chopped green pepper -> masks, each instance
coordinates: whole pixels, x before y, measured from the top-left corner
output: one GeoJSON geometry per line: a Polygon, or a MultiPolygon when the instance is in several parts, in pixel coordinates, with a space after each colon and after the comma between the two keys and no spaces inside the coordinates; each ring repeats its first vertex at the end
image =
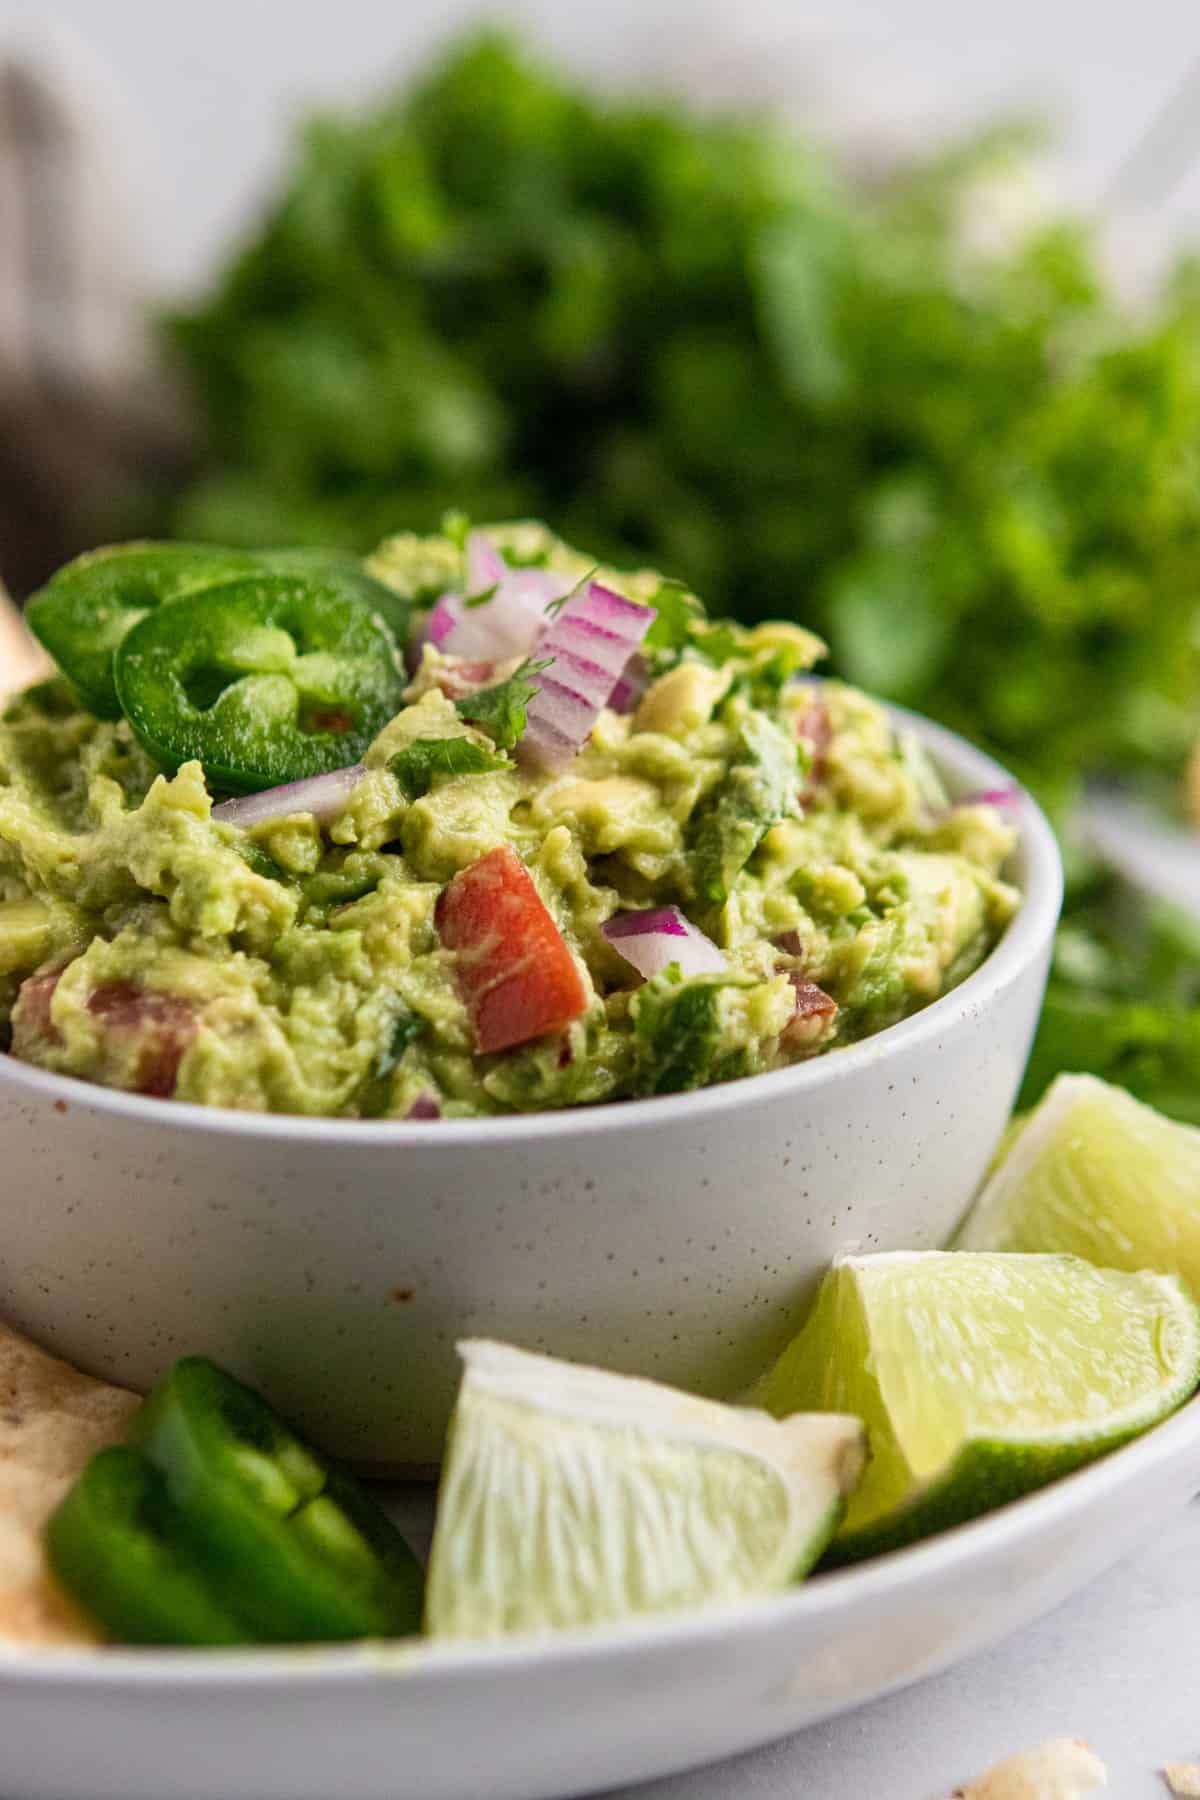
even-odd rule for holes
{"type": "Polygon", "coordinates": [[[415,1558],[389,1520],[356,1482],[327,1465],[284,1425],[262,1397],[202,1357],[184,1358],[153,1391],[132,1423],[131,1442],[162,1472],[170,1501],[185,1521],[190,1541],[213,1595],[236,1614],[260,1642],[306,1642],[411,1634],[420,1628],[422,1576],[415,1558]]]}
{"type": "Polygon", "coordinates": [[[404,682],[389,631],[369,607],[328,582],[294,576],[258,575],[207,588],[186,606],[167,606],[145,616],[123,639],[115,660],[116,687],[122,709],[146,750],[168,769],[198,759],[212,785],[234,791],[254,791],[353,764],[401,705],[404,682]]]}
{"type": "Polygon", "coordinates": [[[234,579],[263,571],[317,580],[378,612],[399,643],[406,641],[412,604],[367,573],[359,560],[345,551],[288,547],[254,553],[213,545],[141,541],[108,546],[82,555],[58,571],[29,601],[25,613],[31,629],[62,669],[87,709],[100,718],[115,719],[122,713],[113,678],[113,656],[126,634],[151,610],[234,579]]]}
{"type": "Polygon", "coordinates": [[[206,545],[146,542],[112,545],[82,555],[58,571],[48,583],[30,598],[25,611],[30,629],[56,661],[88,710],[100,718],[119,719],[121,711],[113,680],[113,654],[128,631],[151,609],[261,567],[259,559],[247,552],[206,545]]]}
{"type": "Polygon", "coordinates": [[[186,1521],[170,1499],[163,1475],[142,1454],[125,1446],[113,1446],[95,1456],[48,1521],[46,1532],[47,1557],[58,1581],[85,1614],[114,1641],[137,1644],[229,1645],[254,1642],[254,1634],[212,1590],[192,1548],[186,1521]]]}
{"type": "Polygon", "coordinates": [[[324,585],[332,585],[378,612],[401,647],[407,642],[413,608],[411,601],[366,572],[359,559],[348,552],[316,547],[296,547],[258,552],[259,561],[272,573],[299,575],[317,579],[324,585]]]}

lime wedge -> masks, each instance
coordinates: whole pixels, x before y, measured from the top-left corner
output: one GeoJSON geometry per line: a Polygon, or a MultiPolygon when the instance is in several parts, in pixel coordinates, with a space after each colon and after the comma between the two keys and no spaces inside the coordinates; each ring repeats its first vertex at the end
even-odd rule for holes
{"type": "Polygon", "coordinates": [[[1195,1296],[1200,1297],[1200,1130],[1171,1121],[1116,1087],[1084,1074],[1058,1076],[986,1183],[956,1242],[957,1249],[1072,1253],[1103,1267],[1153,1270],[1181,1275],[1195,1296]]]}
{"type": "Polygon", "coordinates": [[[466,1367],[448,1441],[428,1577],[426,1630],[434,1636],[484,1638],[580,1625],[712,1604],[785,1587],[807,1572],[829,1541],[863,1463],[864,1435],[859,1420],[824,1416],[777,1421],[762,1413],[694,1398],[663,1386],[480,1341],[459,1345],[466,1367]]]}
{"type": "Polygon", "coordinates": [[[1200,1315],[1177,1278],[1156,1274],[1102,1270],[1066,1256],[926,1252],[847,1257],[826,1274],[809,1320],[760,1387],[759,1400],[777,1414],[803,1408],[855,1413],[867,1423],[872,1459],[851,1500],[833,1552],[839,1561],[888,1549],[970,1518],[1074,1469],[1162,1419],[1189,1397],[1200,1379],[1200,1315]]]}

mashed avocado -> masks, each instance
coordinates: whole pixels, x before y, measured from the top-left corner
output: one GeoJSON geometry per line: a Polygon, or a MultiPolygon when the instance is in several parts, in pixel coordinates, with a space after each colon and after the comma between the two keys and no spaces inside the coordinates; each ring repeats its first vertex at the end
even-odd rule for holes
{"type": "MultiPolygon", "coordinates": [[[[949,806],[919,748],[895,738],[882,708],[854,689],[805,675],[822,647],[795,627],[738,628],[707,622],[688,595],[655,576],[604,574],[610,587],[659,609],[623,710],[601,709],[583,746],[560,767],[539,767],[512,754],[521,687],[536,692],[537,670],[515,658],[482,664],[424,643],[398,712],[375,738],[336,818],[298,810],[248,826],[212,818],[215,799],[200,761],[162,769],[125,720],[92,717],[60,677],[17,698],[0,728],[0,1017],[14,1056],[101,1084],[230,1108],[344,1117],[464,1117],[558,1107],[696,1087],[824,1053],[884,1028],[948,990],[988,954],[1018,902],[999,874],[1013,839],[990,806],[949,806]],[[716,966],[690,975],[671,963],[644,980],[603,927],[623,912],[667,907],[710,942],[716,966]],[[520,1024],[563,1018],[522,1040],[520,1024]]],[[[369,564],[373,576],[421,611],[460,576],[461,551],[451,537],[388,541],[369,564]]],[[[585,578],[592,566],[537,526],[493,532],[509,563],[585,578]]]]}

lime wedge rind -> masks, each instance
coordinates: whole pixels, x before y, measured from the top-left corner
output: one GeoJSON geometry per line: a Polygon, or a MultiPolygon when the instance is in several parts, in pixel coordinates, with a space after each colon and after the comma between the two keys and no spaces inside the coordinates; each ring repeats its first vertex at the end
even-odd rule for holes
{"type": "MultiPolygon", "coordinates": [[[[938,1480],[916,1495],[879,1525],[835,1535],[821,1560],[823,1568],[840,1567],[898,1550],[991,1513],[1083,1468],[1143,1434],[1145,1424],[1130,1424],[1096,1439],[1083,1451],[1075,1444],[1047,1438],[1036,1443],[1008,1438],[978,1439],[963,1448],[938,1480]]],[[[1190,1397],[1191,1388],[1177,1404],[1190,1397]]]]}
{"type": "Polygon", "coordinates": [[[975,1517],[1091,1462],[1174,1412],[1195,1390],[1200,1377],[1200,1316],[1184,1284],[1172,1275],[1099,1269],[1070,1256],[988,1253],[900,1252],[842,1259],[827,1275],[804,1328],[764,1380],[758,1398],[774,1412],[825,1405],[860,1414],[868,1424],[873,1456],[826,1561],[837,1564],[884,1552],[975,1517]]]}

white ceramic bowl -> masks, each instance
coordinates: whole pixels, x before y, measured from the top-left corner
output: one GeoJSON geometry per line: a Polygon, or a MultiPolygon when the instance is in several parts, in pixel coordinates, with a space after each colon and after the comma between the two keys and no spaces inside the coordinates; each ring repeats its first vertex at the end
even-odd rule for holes
{"type": "MultiPolygon", "coordinates": [[[[1009,1113],[1039,1011],[1062,886],[1058,849],[1044,817],[1025,801],[1013,869],[1024,903],[996,950],[964,984],[906,1022],[806,1065],[680,1096],[527,1117],[437,1123],[340,1122],[241,1114],[113,1093],[0,1057],[0,1314],[83,1369],[143,1388],[179,1353],[207,1352],[250,1379],[326,1449],[380,1470],[436,1461],[457,1380],[454,1340],[476,1333],[640,1373],[720,1397],[740,1394],[787,1340],[815,1280],[840,1248],[930,1248],[944,1241],[971,1196],[1009,1113]]],[[[990,760],[934,726],[911,719],[954,792],[994,788],[1007,778],[990,760]]]]}

